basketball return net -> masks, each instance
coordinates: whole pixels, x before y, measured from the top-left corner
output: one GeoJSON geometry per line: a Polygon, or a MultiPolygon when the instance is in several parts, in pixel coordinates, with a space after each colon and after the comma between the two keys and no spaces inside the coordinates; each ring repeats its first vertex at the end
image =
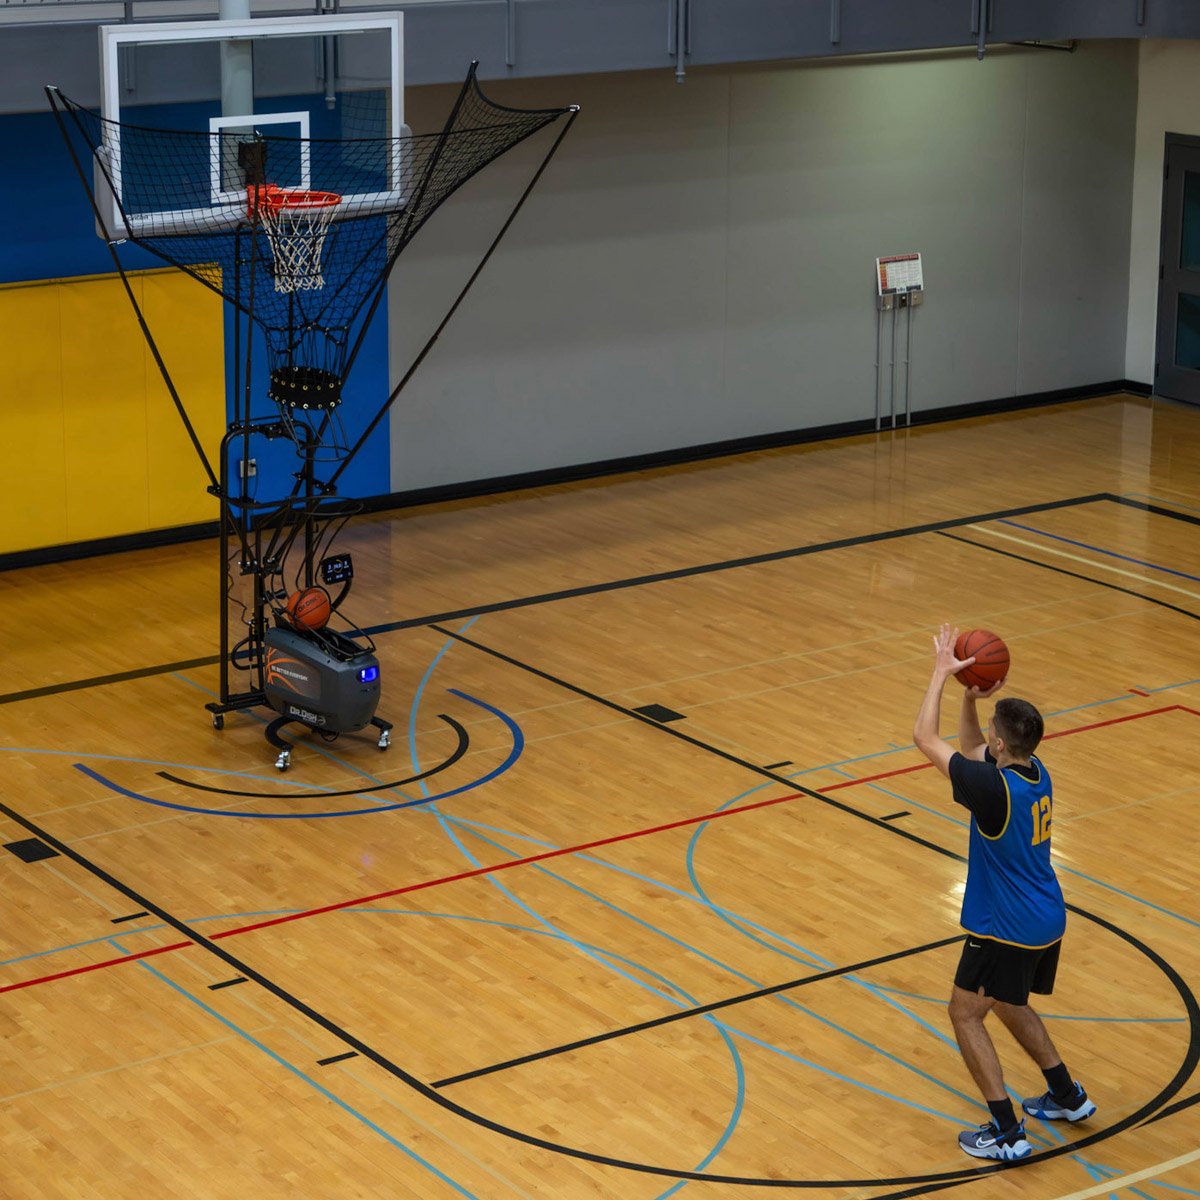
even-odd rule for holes
{"type": "Polygon", "coordinates": [[[106,119],[50,87],[47,96],[143,333],[220,505],[221,567],[225,601],[221,610],[221,701],[208,706],[219,728],[227,711],[267,703],[285,716],[334,735],[379,719],[320,709],[321,694],[341,663],[364,683],[379,680],[370,639],[341,609],[354,574],[347,555],[335,554],[332,539],[357,507],[337,493],[340,480],[430,351],[534,187],[577,115],[574,107],[528,110],[495,104],[481,92],[473,63],[442,129],[430,134],[340,139],[281,137],[252,128],[181,132],[106,119]],[[345,387],[400,255],[439,207],[470,179],[510,150],[557,122],[561,127],[493,240],[440,323],[389,394],[344,418],[345,387]],[[225,300],[233,316],[231,420],[215,468],[202,445],[128,279],[121,248],[127,242],[186,272],[225,300]],[[288,494],[261,500],[233,464],[249,461],[261,439],[291,441],[298,462],[288,494]],[[313,657],[314,693],[292,704],[272,692],[266,663],[278,660],[283,633],[288,655],[313,657]],[[329,619],[313,627],[295,621],[297,589],[329,588],[329,619]]]}

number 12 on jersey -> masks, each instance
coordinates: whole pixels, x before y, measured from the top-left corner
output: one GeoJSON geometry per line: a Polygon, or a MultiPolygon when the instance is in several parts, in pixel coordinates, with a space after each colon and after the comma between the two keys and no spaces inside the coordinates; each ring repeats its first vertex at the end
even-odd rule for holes
{"type": "Polygon", "coordinates": [[[1050,796],[1046,796],[1031,805],[1032,828],[1033,829],[1031,845],[1037,845],[1050,839],[1050,835],[1052,815],[1052,805],[1050,796]]]}

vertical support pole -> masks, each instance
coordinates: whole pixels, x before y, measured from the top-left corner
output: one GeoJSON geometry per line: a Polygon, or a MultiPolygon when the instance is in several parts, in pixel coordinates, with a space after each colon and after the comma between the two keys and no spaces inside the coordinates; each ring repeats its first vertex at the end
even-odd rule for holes
{"type": "Polygon", "coordinates": [[[506,65],[511,68],[515,66],[516,48],[516,27],[515,0],[506,0],[506,65]]]}
{"type": "Polygon", "coordinates": [[[688,25],[690,14],[690,0],[676,0],[677,5],[676,12],[677,25],[676,34],[676,61],[675,74],[677,83],[681,84],[685,82],[686,70],[686,56],[689,46],[688,25]]]}
{"type": "Polygon", "coordinates": [[[882,359],[883,315],[882,298],[877,300],[876,309],[877,317],[875,373],[876,377],[875,398],[875,431],[879,432],[882,420],[882,388],[883,368],[882,359]]]}
{"type": "Polygon", "coordinates": [[[907,297],[905,302],[906,314],[906,347],[905,370],[905,396],[904,400],[905,412],[905,426],[911,426],[911,383],[912,361],[912,335],[913,313],[914,306],[911,301],[911,297],[907,297]]]}
{"type": "Polygon", "coordinates": [[[896,383],[898,323],[895,304],[891,310],[891,342],[889,410],[892,430],[896,428],[896,383]]]}
{"type": "MultiPolygon", "coordinates": [[[[253,111],[253,60],[252,43],[246,39],[231,39],[220,42],[220,57],[222,116],[247,114],[253,111]]],[[[219,19],[223,21],[250,20],[251,14],[250,0],[219,0],[219,19]]]]}
{"type": "Polygon", "coordinates": [[[830,41],[832,45],[838,45],[841,40],[841,0],[830,0],[830,41]]]}
{"type": "Polygon", "coordinates": [[[1146,21],[1146,0],[1137,0],[1135,20],[1138,26],[1144,26],[1146,21]]]}

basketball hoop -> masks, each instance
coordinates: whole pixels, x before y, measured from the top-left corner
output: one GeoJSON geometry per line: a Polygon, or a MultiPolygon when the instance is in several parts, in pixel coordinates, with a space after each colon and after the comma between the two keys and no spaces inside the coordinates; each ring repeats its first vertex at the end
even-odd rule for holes
{"type": "Polygon", "coordinates": [[[274,185],[252,185],[248,190],[248,216],[261,224],[267,235],[274,263],[274,285],[277,292],[291,292],[323,288],[325,282],[321,262],[323,245],[334,215],[343,198],[339,193],[278,187],[274,185]]]}

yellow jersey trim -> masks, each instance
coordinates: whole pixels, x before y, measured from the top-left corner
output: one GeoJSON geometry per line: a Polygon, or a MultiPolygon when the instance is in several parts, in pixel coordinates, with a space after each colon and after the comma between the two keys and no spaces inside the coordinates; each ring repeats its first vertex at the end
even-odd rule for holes
{"type": "Polygon", "coordinates": [[[982,935],[972,931],[964,925],[962,927],[970,937],[974,937],[984,940],[995,942],[999,944],[1027,950],[1042,950],[1047,949],[1062,941],[1062,936],[1042,945],[1030,945],[998,938],[991,935],[982,935]]]}
{"type": "Polygon", "coordinates": [[[1010,790],[1003,768],[998,771],[1004,784],[1006,796],[1006,816],[1001,830],[995,835],[988,835],[979,826],[979,834],[987,841],[999,841],[1004,835],[1011,819],[1012,807],[1010,790]]]}

